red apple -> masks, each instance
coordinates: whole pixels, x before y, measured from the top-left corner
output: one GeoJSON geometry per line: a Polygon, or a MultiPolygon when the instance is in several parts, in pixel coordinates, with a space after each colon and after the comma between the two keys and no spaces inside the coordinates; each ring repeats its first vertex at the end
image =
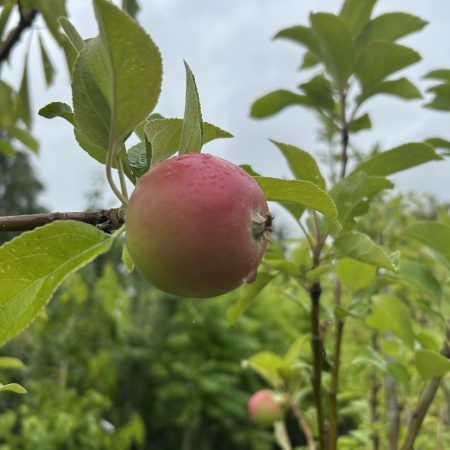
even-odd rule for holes
{"type": "Polygon", "coordinates": [[[281,419],[283,415],[283,397],[279,394],[267,389],[263,389],[254,393],[249,400],[248,405],[248,410],[252,420],[259,425],[266,426],[272,425],[276,421],[281,419]]]}
{"type": "Polygon", "coordinates": [[[211,297],[227,292],[254,278],[257,268],[261,261],[270,232],[271,220],[266,200],[260,187],[243,169],[223,159],[206,154],[193,153],[174,157],[154,165],[139,181],[130,199],[126,213],[126,232],[129,251],[139,272],[155,286],[169,293],[192,297],[211,297]]]}

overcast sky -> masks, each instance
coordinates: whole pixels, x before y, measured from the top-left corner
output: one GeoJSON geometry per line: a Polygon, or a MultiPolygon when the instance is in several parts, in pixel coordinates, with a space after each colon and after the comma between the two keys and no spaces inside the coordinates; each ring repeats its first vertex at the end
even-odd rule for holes
{"type": "MultiPolygon", "coordinates": [[[[272,36],[281,28],[307,22],[310,11],[338,11],[342,1],[332,0],[141,0],[140,22],[158,45],[163,55],[164,73],[162,92],[156,111],[168,117],[181,117],[183,113],[185,81],[183,59],[187,60],[197,79],[204,119],[234,134],[234,139],[216,141],[205,146],[204,150],[238,163],[249,163],[259,172],[268,176],[289,177],[289,170],[274,146],[268,142],[269,138],[296,145],[315,154],[323,147],[317,140],[318,121],[312,112],[299,108],[291,108],[273,118],[257,121],[249,118],[248,113],[253,101],[267,92],[280,88],[294,89],[301,81],[305,81],[312,75],[296,71],[304,50],[289,41],[272,41],[272,36]]],[[[78,210],[84,207],[93,178],[102,172],[101,167],[78,147],[70,125],[62,120],[37,118],[34,131],[41,143],[41,155],[33,160],[39,176],[47,187],[42,199],[47,207],[53,210],[78,210]]],[[[420,108],[423,101],[406,102],[385,96],[379,96],[367,103],[366,111],[372,115],[373,129],[358,134],[352,142],[364,151],[378,141],[385,150],[404,143],[422,140],[436,135],[450,140],[450,115],[420,108]]],[[[417,15],[430,22],[424,30],[401,41],[421,52],[423,60],[404,72],[424,90],[429,85],[420,78],[431,69],[450,66],[450,2],[446,0],[379,0],[374,14],[395,10],[400,10],[417,15]]],[[[407,171],[393,178],[401,192],[412,191],[430,192],[445,201],[450,201],[450,160],[407,171]]],[[[51,43],[51,58],[58,70],[56,83],[50,90],[45,89],[39,61],[35,55],[31,59],[31,82],[35,111],[51,101],[71,102],[69,82],[60,51],[51,43]]],[[[96,29],[90,0],[68,0],[71,19],[84,38],[95,36],[96,29]]],[[[16,51],[10,69],[4,72],[4,77],[17,87],[23,62],[20,50],[16,51]]],[[[33,38],[32,49],[37,49],[33,38]]],[[[25,38],[22,45],[29,44],[25,38]]],[[[111,205],[116,203],[110,198],[111,205]]]]}

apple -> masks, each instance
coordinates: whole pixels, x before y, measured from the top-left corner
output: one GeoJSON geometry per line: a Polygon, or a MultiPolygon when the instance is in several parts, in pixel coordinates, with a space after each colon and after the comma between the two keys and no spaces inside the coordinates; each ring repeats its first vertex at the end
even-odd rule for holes
{"type": "Polygon", "coordinates": [[[270,236],[272,218],[264,194],[256,182],[241,168],[225,160],[208,154],[192,153],[173,157],[155,164],[139,181],[130,198],[125,217],[127,246],[137,269],[150,283],[164,291],[178,295],[192,297],[210,297],[220,295],[254,279],[270,236]]]}
{"type": "Polygon", "coordinates": [[[283,415],[283,411],[284,401],[283,396],[267,389],[263,389],[256,392],[252,395],[248,402],[248,409],[250,417],[257,425],[268,426],[281,419],[283,415]]]}

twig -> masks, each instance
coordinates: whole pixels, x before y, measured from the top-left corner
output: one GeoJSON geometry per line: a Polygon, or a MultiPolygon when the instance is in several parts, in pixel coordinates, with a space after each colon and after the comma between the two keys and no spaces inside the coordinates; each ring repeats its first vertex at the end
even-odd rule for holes
{"type": "Polygon", "coordinates": [[[108,233],[118,229],[124,224],[124,214],[122,208],[115,208],[111,209],[92,212],[60,212],[40,214],[9,216],[0,216],[0,231],[22,231],[31,230],[37,227],[42,226],[57,220],[74,220],[94,225],[98,228],[108,233]]]}
{"type": "MultiPolygon", "coordinates": [[[[341,352],[341,346],[344,326],[344,322],[341,318],[336,321],[336,328],[334,344],[333,364],[331,378],[331,384],[329,396],[329,450],[336,450],[337,448],[338,431],[337,414],[337,397],[339,385],[339,376],[341,352]]],[[[335,308],[337,309],[341,304],[341,285],[338,279],[335,286],[335,308]]]]}
{"type": "Polygon", "coordinates": [[[349,132],[349,124],[347,120],[346,112],[347,93],[345,89],[340,95],[341,113],[341,142],[342,146],[341,157],[341,170],[340,177],[344,178],[346,174],[346,169],[348,161],[348,154],[349,132]]]}
{"type": "Polygon", "coordinates": [[[311,238],[311,237],[303,224],[302,224],[300,220],[299,223],[300,227],[306,238],[308,242],[311,249],[312,251],[314,248],[314,244],[311,238]]]}
{"type": "MultiPolygon", "coordinates": [[[[432,377],[427,383],[419,401],[413,412],[412,417],[409,423],[405,439],[401,448],[401,450],[413,450],[415,441],[420,431],[424,419],[433,401],[443,376],[440,377],[432,377]]],[[[449,344],[450,340],[450,320],[447,321],[445,341],[441,349],[441,354],[450,359],[450,348],[449,344]]]]}
{"type": "MultiPolygon", "coordinates": [[[[371,383],[370,400],[370,405],[371,425],[372,431],[371,435],[372,445],[373,450],[379,450],[380,446],[380,437],[376,425],[379,421],[378,402],[378,393],[381,387],[379,381],[378,383],[377,375],[374,370],[370,378],[371,383]]],[[[379,351],[378,339],[376,330],[371,334],[371,343],[372,347],[375,351],[379,351]]]]}
{"type": "Polygon", "coordinates": [[[317,422],[319,446],[320,450],[325,450],[325,428],[323,407],[322,398],[322,374],[323,352],[323,345],[320,333],[320,318],[319,314],[321,290],[320,282],[318,281],[312,283],[309,290],[311,301],[311,327],[312,333],[311,344],[313,356],[313,373],[312,380],[314,399],[317,415],[317,422]]]}
{"type": "Polygon", "coordinates": [[[19,1],[19,5],[20,19],[18,25],[10,31],[3,44],[0,48],[0,65],[9,58],[10,53],[13,48],[20,40],[22,34],[25,30],[31,26],[38,13],[37,9],[33,8],[24,13],[21,10],[19,1]]]}
{"type": "Polygon", "coordinates": [[[387,446],[388,450],[397,450],[398,448],[400,428],[400,409],[398,401],[397,391],[395,381],[388,373],[385,377],[385,385],[386,411],[388,428],[387,433],[387,446]]]}

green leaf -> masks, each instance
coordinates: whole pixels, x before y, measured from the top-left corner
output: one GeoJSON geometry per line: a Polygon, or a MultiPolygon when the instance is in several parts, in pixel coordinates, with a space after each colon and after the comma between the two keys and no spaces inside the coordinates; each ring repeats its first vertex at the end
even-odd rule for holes
{"type": "Polygon", "coordinates": [[[49,119],[57,117],[60,117],[66,120],[75,127],[75,121],[73,113],[71,107],[65,103],[59,102],[52,102],[39,110],[38,114],[43,117],[49,119]]]}
{"type": "Polygon", "coordinates": [[[148,161],[146,143],[144,142],[140,142],[130,148],[127,152],[127,156],[129,165],[133,176],[137,179],[144,175],[148,170],[150,166],[150,161],[148,161]]]}
{"type": "Polygon", "coordinates": [[[345,0],[339,15],[350,31],[354,37],[358,35],[362,29],[369,21],[375,4],[377,0],[345,0]]]}
{"type": "Polygon", "coordinates": [[[420,222],[416,222],[405,229],[404,234],[405,238],[412,238],[428,246],[441,255],[450,263],[450,226],[438,222],[428,221],[422,221],[420,222]]]}
{"type": "Polygon", "coordinates": [[[276,178],[264,177],[254,177],[255,181],[259,184],[265,195],[267,200],[280,202],[293,203],[314,209],[322,213],[324,216],[337,223],[338,216],[335,204],[328,194],[316,185],[308,181],[290,180],[284,180],[276,178]]]}
{"type": "Polygon", "coordinates": [[[356,292],[369,286],[376,277],[376,267],[348,258],[340,258],[336,264],[336,272],[341,283],[348,289],[353,292],[356,292]]]}
{"type": "Polygon", "coordinates": [[[3,5],[3,7],[0,13],[0,42],[2,39],[3,33],[10,17],[12,11],[15,4],[15,0],[6,0],[3,5]]]}
{"type": "Polygon", "coordinates": [[[250,367],[261,376],[274,388],[279,387],[283,384],[283,379],[280,373],[282,369],[286,368],[287,365],[283,358],[269,351],[263,351],[254,355],[245,362],[250,367]]]}
{"type": "Polygon", "coordinates": [[[420,92],[416,86],[410,81],[405,77],[399,79],[393,80],[389,80],[381,82],[375,85],[372,89],[365,91],[358,97],[358,101],[361,103],[367,99],[376,95],[381,94],[390,95],[402,98],[406,100],[420,99],[422,96],[420,92]]]}
{"type": "Polygon", "coordinates": [[[433,138],[430,138],[425,141],[425,143],[426,143],[433,146],[435,148],[450,150],[450,141],[437,137],[433,138]]]}
{"type": "Polygon", "coordinates": [[[277,444],[281,450],[293,450],[292,444],[291,444],[290,440],[285,423],[281,420],[277,420],[279,421],[274,422],[273,427],[274,425],[274,432],[273,430],[275,440],[277,444]]]}
{"type": "MultiPolygon", "coordinates": [[[[297,204],[292,203],[280,202],[280,203],[292,216],[296,221],[300,219],[305,210],[305,207],[297,204]]],[[[260,176],[260,174],[254,171],[252,167],[244,164],[244,165],[239,166],[241,167],[250,175],[254,177],[259,176],[260,176]]]]}
{"type": "Polygon", "coordinates": [[[307,48],[311,52],[315,54],[319,54],[319,43],[316,37],[313,32],[309,27],[299,25],[280,30],[274,37],[274,39],[286,39],[292,41],[301,45],[307,48]]]}
{"type": "Polygon", "coordinates": [[[15,153],[15,151],[13,147],[10,142],[6,140],[0,139],[0,152],[1,152],[7,156],[13,156],[15,153]]]}
{"type": "Polygon", "coordinates": [[[136,16],[140,9],[140,7],[136,0],[122,0],[122,9],[126,11],[131,17],[136,18],[136,16]]]}
{"type": "Polygon", "coordinates": [[[316,36],[319,43],[320,49],[319,53],[324,64],[334,80],[339,91],[341,91],[346,87],[349,76],[352,74],[354,65],[354,50],[352,37],[348,29],[341,18],[332,14],[326,13],[318,13],[310,15],[311,26],[316,36]]]}
{"type": "Polygon", "coordinates": [[[424,77],[426,79],[431,79],[443,81],[448,82],[450,82],[450,69],[437,69],[427,73],[424,77]]]}
{"type": "Polygon", "coordinates": [[[302,349],[305,345],[309,345],[311,336],[309,334],[305,334],[298,337],[290,346],[283,359],[285,364],[288,366],[290,366],[296,362],[302,349]]]}
{"type": "Polygon", "coordinates": [[[439,154],[442,156],[450,156],[450,141],[437,137],[433,137],[435,138],[430,138],[425,140],[425,143],[431,145],[436,149],[440,149],[439,154]]]}
{"type": "Polygon", "coordinates": [[[132,273],[134,269],[134,262],[129,252],[128,246],[125,242],[122,247],[122,259],[121,257],[122,262],[129,273],[132,273]]]}
{"type": "Polygon", "coordinates": [[[28,129],[32,128],[31,127],[32,121],[32,116],[31,109],[29,92],[28,73],[28,52],[25,57],[25,61],[22,76],[22,78],[18,93],[18,101],[19,99],[18,112],[19,116],[28,129]]]}
{"type": "Polygon", "coordinates": [[[450,83],[445,83],[431,88],[428,90],[436,94],[432,101],[426,104],[425,107],[441,111],[450,111],[450,83]]]}
{"type": "Polygon", "coordinates": [[[249,284],[246,284],[240,288],[240,294],[238,299],[227,311],[227,316],[229,324],[232,326],[235,324],[240,315],[242,315],[247,308],[248,308],[255,298],[272,280],[275,276],[266,272],[259,272],[255,281],[249,284]]]}
{"type": "Polygon", "coordinates": [[[355,68],[355,72],[361,83],[363,94],[374,89],[375,85],[381,82],[388,76],[408,66],[417,62],[421,59],[420,54],[410,48],[386,41],[376,41],[369,44],[364,50],[358,59],[355,68]]]}
{"type": "Polygon", "coordinates": [[[25,366],[22,361],[16,358],[12,357],[0,357],[0,368],[3,369],[21,369],[25,367],[25,366]]]}
{"type": "Polygon", "coordinates": [[[425,143],[408,143],[387,151],[375,154],[370,159],[359,164],[352,173],[361,171],[370,175],[384,176],[389,175],[435,160],[443,159],[437,154],[432,146],[425,143]]]}
{"type": "Polygon", "coordinates": [[[60,17],[59,22],[69,40],[71,44],[78,53],[84,48],[85,42],[80,35],[72,23],[65,17],[60,17]]]}
{"type": "Polygon", "coordinates": [[[442,294],[441,286],[432,273],[424,266],[419,262],[405,259],[401,261],[401,263],[398,274],[401,279],[418,288],[428,296],[431,300],[437,304],[439,304],[442,294]]]}
{"type": "Polygon", "coordinates": [[[307,281],[312,283],[313,282],[320,279],[323,275],[332,271],[333,267],[329,264],[323,264],[319,266],[306,272],[304,276],[307,281]]]}
{"type": "Polygon", "coordinates": [[[184,62],[186,71],[186,92],[185,109],[179,150],[180,154],[187,153],[200,152],[203,144],[203,124],[199,97],[194,76],[190,68],[186,62],[184,62]]]}
{"type": "Polygon", "coordinates": [[[428,349],[420,349],[415,352],[415,363],[418,370],[423,379],[428,379],[434,377],[442,377],[446,375],[450,370],[450,360],[439,353],[428,349]]]}
{"type": "Polygon", "coordinates": [[[367,129],[370,129],[372,126],[371,120],[369,115],[366,113],[353,120],[350,125],[350,131],[354,133],[367,129]]]}
{"type": "Polygon", "coordinates": [[[59,24],[58,19],[63,16],[67,16],[67,12],[65,4],[67,0],[36,0],[39,11],[42,15],[50,32],[58,43],[62,42],[61,41],[61,35],[59,29],[59,24]]]}
{"type": "Polygon", "coordinates": [[[41,57],[41,61],[46,82],[47,87],[53,84],[55,74],[55,70],[48,54],[45,48],[44,44],[40,35],[38,39],[41,57]]]}
{"type": "Polygon", "coordinates": [[[326,77],[320,74],[312,78],[310,81],[309,81],[300,85],[299,88],[309,97],[311,101],[311,105],[316,107],[327,111],[334,112],[335,106],[335,102],[333,96],[333,92],[332,87],[329,81],[326,77]]]}
{"type": "Polygon", "coordinates": [[[339,215],[339,219],[344,228],[347,224],[351,223],[353,218],[359,214],[358,208],[363,201],[368,201],[380,192],[386,189],[390,189],[394,186],[390,181],[383,177],[374,176],[370,176],[362,172],[358,172],[347,177],[337,182],[330,191],[330,195],[333,199],[336,205],[339,215]]]}
{"type": "Polygon", "coordinates": [[[91,146],[105,151],[109,148],[119,149],[123,141],[141,121],[145,119],[156,104],[160,92],[162,73],[161,57],[158,48],[140,26],[127,14],[105,0],[94,0],[95,12],[99,26],[100,34],[97,38],[89,40],[80,52],[74,65],[72,85],[74,113],[77,127],[76,136],[85,149],[91,146]],[[134,42],[131,47],[128,42],[134,42]]]}
{"type": "Polygon", "coordinates": [[[67,16],[66,4],[66,0],[34,0],[49,30],[53,37],[63,50],[70,70],[73,66],[76,53],[66,36],[60,32],[59,18],[67,16]]]}
{"type": "Polygon", "coordinates": [[[414,343],[414,335],[411,324],[411,317],[407,308],[397,296],[380,294],[373,297],[371,306],[372,314],[366,318],[367,325],[379,330],[392,332],[403,340],[409,347],[413,347],[414,343]]]}
{"type": "Polygon", "coordinates": [[[425,27],[429,23],[416,16],[402,12],[391,12],[379,16],[375,18],[366,25],[359,36],[358,40],[361,45],[366,45],[371,42],[376,41],[394,41],[409,34],[419,31],[425,27]]]}
{"type": "Polygon", "coordinates": [[[403,363],[396,361],[391,361],[386,364],[387,373],[390,374],[393,379],[404,386],[404,387],[408,388],[410,384],[410,375],[407,367],[403,363]]]}
{"type": "Polygon", "coordinates": [[[357,355],[352,361],[353,364],[358,364],[367,365],[369,364],[382,372],[386,373],[386,362],[382,355],[371,347],[366,346],[361,349],[357,354],[357,355]]]}
{"type": "Polygon", "coordinates": [[[326,187],[326,183],[315,160],[311,154],[293,145],[283,143],[271,140],[272,143],[277,146],[287,161],[289,167],[296,179],[301,180],[309,181],[315,184],[325,191],[326,187]]]}
{"type": "Polygon", "coordinates": [[[10,391],[19,394],[25,394],[28,392],[27,391],[24,387],[19,384],[15,383],[11,383],[4,385],[0,383],[0,391],[10,391]]]}
{"type": "Polygon", "coordinates": [[[348,257],[367,264],[386,269],[390,271],[395,271],[396,267],[383,248],[372,241],[366,234],[356,231],[349,232],[345,232],[337,237],[334,242],[334,246],[344,255],[348,257]]]}
{"type": "Polygon", "coordinates": [[[17,120],[17,105],[18,101],[16,92],[9,85],[4,82],[0,80],[0,128],[7,129],[14,126],[17,120]]]}
{"type": "Polygon", "coordinates": [[[93,226],[73,221],[57,221],[50,224],[22,234],[0,247],[0,283],[2,287],[0,294],[0,344],[4,343],[25,328],[48,302],[58,286],[62,283],[67,276],[85,265],[101,254],[109,250],[114,240],[93,226]]]}
{"type": "Polygon", "coordinates": [[[24,145],[31,150],[36,154],[39,153],[39,143],[27,130],[16,127],[12,127],[7,129],[8,134],[12,137],[19,141],[24,145]]]}
{"type": "Polygon", "coordinates": [[[287,90],[277,90],[262,97],[255,101],[251,107],[250,116],[257,119],[269,117],[277,113],[290,106],[297,106],[301,105],[310,107],[311,103],[307,96],[298,94],[287,90]]]}
{"type": "Polygon", "coordinates": [[[304,56],[300,69],[306,69],[314,67],[320,63],[320,59],[318,55],[317,54],[310,51],[307,51],[304,56]]]}
{"type": "MultiPolygon", "coordinates": [[[[183,123],[183,119],[167,118],[162,119],[149,120],[145,126],[145,132],[149,141],[151,142],[152,150],[152,165],[156,162],[164,159],[174,154],[179,150],[183,123]]],[[[218,138],[228,138],[233,137],[231,134],[204,121],[203,126],[204,133],[203,140],[204,144],[218,138]]]]}

